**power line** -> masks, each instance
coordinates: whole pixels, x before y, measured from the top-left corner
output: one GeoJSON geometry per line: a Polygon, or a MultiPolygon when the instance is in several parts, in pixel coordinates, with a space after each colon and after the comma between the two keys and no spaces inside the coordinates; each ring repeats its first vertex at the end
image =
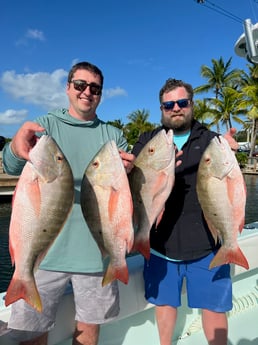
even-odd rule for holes
{"type": "Polygon", "coordinates": [[[239,23],[243,23],[244,21],[243,19],[226,10],[219,6],[213,3],[208,0],[194,0],[198,3],[201,4],[206,7],[212,10],[229,18],[239,23]],[[206,4],[207,2],[208,4],[208,5],[206,4]]]}

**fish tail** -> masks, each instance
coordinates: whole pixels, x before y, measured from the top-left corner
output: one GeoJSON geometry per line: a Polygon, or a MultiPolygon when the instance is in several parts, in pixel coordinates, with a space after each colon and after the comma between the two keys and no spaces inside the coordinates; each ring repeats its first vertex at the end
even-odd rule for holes
{"type": "Polygon", "coordinates": [[[5,306],[7,306],[19,300],[20,299],[24,299],[25,301],[39,312],[42,312],[42,306],[41,299],[40,297],[37,289],[35,283],[30,282],[26,283],[24,281],[17,279],[12,279],[8,288],[5,298],[5,306]]]}
{"type": "Polygon", "coordinates": [[[234,249],[229,250],[222,246],[217,253],[211,262],[209,267],[210,269],[214,267],[220,266],[220,265],[232,263],[243,267],[246,269],[249,269],[249,265],[247,260],[246,258],[239,247],[237,247],[234,249]]]}
{"type": "Polygon", "coordinates": [[[117,267],[119,266],[114,266],[111,264],[109,264],[102,281],[102,286],[104,286],[108,284],[117,279],[124,283],[124,284],[128,284],[129,276],[128,269],[126,264],[123,266],[117,267]]]}
{"type": "Polygon", "coordinates": [[[150,258],[150,246],[149,239],[145,240],[142,240],[142,239],[138,241],[136,240],[133,247],[133,251],[136,251],[142,254],[146,260],[149,260],[150,258]]]}

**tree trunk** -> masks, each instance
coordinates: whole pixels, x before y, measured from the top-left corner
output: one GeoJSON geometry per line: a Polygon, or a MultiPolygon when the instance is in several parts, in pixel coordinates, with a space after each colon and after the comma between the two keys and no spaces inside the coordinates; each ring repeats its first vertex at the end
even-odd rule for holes
{"type": "Polygon", "coordinates": [[[250,150],[249,157],[250,159],[253,155],[254,150],[255,151],[256,140],[257,134],[258,125],[258,121],[257,119],[253,119],[253,121],[251,137],[250,150]]]}

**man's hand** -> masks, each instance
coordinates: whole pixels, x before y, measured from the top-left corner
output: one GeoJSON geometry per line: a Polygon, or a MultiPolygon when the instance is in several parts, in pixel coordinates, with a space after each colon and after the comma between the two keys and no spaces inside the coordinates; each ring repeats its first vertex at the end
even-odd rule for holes
{"type": "Polygon", "coordinates": [[[119,150],[120,156],[122,160],[127,173],[130,173],[134,165],[133,164],[134,161],[136,157],[134,155],[121,150],[119,150]]]}
{"type": "Polygon", "coordinates": [[[38,124],[34,122],[27,122],[22,125],[13,138],[10,145],[11,145],[11,149],[15,156],[28,160],[29,156],[28,157],[29,152],[37,142],[37,138],[35,134],[35,132],[43,132],[45,129],[38,124]]]}
{"type": "Polygon", "coordinates": [[[226,133],[225,133],[224,137],[228,142],[232,150],[237,151],[237,150],[239,147],[238,143],[236,141],[233,137],[233,136],[236,132],[236,129],[234,128],[230,128],[230,130],[226,133]]]}

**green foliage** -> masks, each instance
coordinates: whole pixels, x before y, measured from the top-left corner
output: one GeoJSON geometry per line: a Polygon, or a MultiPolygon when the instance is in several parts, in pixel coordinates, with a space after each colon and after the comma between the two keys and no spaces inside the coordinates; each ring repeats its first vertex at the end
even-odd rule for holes
{"type": "Polygon", "coordinates": [[[247,153],[241,152],[237,152],[236,154],[236,158],[239,164],[240,168],[244,168],[248,161],[248,157],[247,153]]]}
{"type": "Polygon", "coordinates": [[[128,115],[128,119],[132,121],[125,126],[125,130],[124,133],[129,145],[132,146],[135,144],[141,134],[145,132],[150,131],[157,127],[158,125],[150,123],[151,122],[147,121],[149,117],[149,111],[148,111],[144,109],[142,110],[138,110],[133,112],[128,115]]]}

